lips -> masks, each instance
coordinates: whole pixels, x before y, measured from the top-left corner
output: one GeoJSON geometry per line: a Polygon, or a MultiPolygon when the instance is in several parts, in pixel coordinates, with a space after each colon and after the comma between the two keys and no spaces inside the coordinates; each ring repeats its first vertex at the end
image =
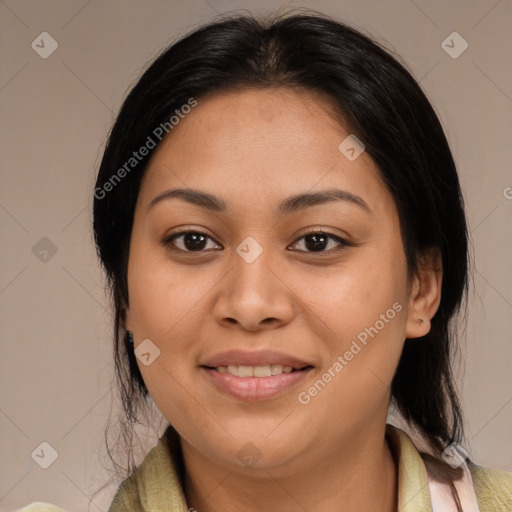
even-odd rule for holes
{"type": "Polygon", "coordinates": [[[313,371],[313,367],[310,366],[303,369],[268,377],[241,377],[226,373],[222,373],[214,369],[202,366],[200,370],[210,384],[224,395],[240,400],[247,401],[262,401],[274,399],[283,394],[291,392],[303,383],[308,376],[313,371]]]}
{"type": "Polygon", "coordinates": [[[290,367],[295,370],[300,370],[312,365],[306,361],[290,355],[275,351],[267,350],[263,350],[255,352],[236,350],[232,350],[212,356],[201,363],[202,367],[213,368],[233,366],[246,366],[251,367],[274,366],[280,365],[284,367],[290,367]]]}
{"type": "Polygon", "coordinates": [[[232,350],[205,359],[200,366],[201,372],[216,389],[225,395],[241,400],[248,401],[269,400],[294,389],[313,371],[314,367],[307,361],[288,354],[269,350],[252,351],[232,350]]]}

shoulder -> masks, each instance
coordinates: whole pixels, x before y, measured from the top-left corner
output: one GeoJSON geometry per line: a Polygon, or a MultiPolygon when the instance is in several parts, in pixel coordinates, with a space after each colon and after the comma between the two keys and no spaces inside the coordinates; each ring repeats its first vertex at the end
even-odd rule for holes
{"type": "Polygon", "coordinates": [[[142,462],[120,485],[109,508],[108,512],[143,512],[147,510],[167,510],[170,503],[175,504],[178,510],[187,510],[186,502],[179,475],[178,453],[179,445],[177,439],[178,435],[170,426],[159,440],[156,446],[151,449],[142,462]]]}
{"type": "Polygon", "coordinates": [[[107,512],[141,512],[144,510],[139,499],[139,495],[137,483],[135,476],[135,474],[123,481],[119,487],[107,512]]]}
{"type": "Polygon", "coordinates": [[[467,465],[472,477],[475,492],[481,510],[486,510],[500,512],[508,512],[512,511],[512,472],[495,469],[477,465],[469,461],[467,465]]]}

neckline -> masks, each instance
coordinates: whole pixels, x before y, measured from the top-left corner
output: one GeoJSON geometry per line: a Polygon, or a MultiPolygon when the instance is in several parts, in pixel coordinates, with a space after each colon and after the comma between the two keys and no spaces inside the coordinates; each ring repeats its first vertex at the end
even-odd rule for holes
{"type": "MultiPolygon", "coordinates": [[[[392,424],[386,423],[385,430],[385,439],[389,447],[396,467],[398,499],[398,510],[405,512],[433,512],[429,483],[426,467],[417,448],[407,433],[392,424]]],[[[174,480],[179,483],[179,491],[186,505],[184,478],[185,470],[179,433],[169,424],[160,441],[165,441],[166,449],[174,475],[174,480]]]]}

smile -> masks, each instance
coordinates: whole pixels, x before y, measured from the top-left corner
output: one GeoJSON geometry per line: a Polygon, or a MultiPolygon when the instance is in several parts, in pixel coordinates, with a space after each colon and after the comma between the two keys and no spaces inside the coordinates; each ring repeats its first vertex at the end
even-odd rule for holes
{"type": "Polygon", "coordinates": [[[214,367],[201,366],[200,368],[210,382],[219,391],[237,399],[249,401],[266,400],[271,399],[298,386],[314,368],[310,366],[306,366],[300,369],[277,364],[255,366],[233,365],[214,367]]]}

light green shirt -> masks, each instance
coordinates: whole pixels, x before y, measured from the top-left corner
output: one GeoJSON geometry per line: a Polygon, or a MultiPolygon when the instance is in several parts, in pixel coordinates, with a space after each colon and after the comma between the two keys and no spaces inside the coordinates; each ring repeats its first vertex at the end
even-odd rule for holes
{"type": "MultiPolygon", "coordinates": [[[[147,455],[132,475],[122,482],[113,500],[108,512],[189,512],[181,482],[182,463],[177,435],[170,426],[152,450],[147,455]]],[[[433,496],[424,462],[415,446],[407,434],[398,428],[388,424],[386,428],[386,435],[398,466],[398,512],[438,512],[432,508],[433,496]]],[[[469,480],[477,500],[480,512],[512,512],[512,473],[488,468],[468,462],[467,467],[471,476],[469,480]]],[[[64,512],[58,508],[30,508],[32,505],[17,512],[64,512]]],[[[439,512],[443,512],[452,508],[441,506],[439,512]]]]}

